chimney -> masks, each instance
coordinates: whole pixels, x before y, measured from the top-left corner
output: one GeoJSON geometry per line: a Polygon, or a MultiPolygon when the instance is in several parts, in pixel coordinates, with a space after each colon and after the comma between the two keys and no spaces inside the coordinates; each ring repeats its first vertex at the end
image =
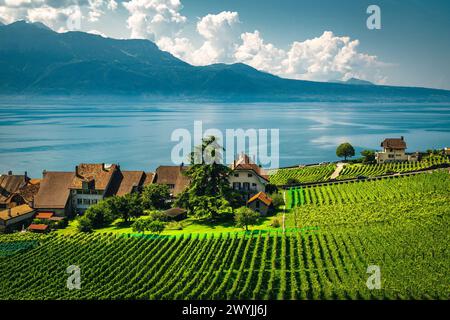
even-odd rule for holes
{"type": "Polygon", "coordinates": [[[75,176],[79,176],[78,173],[78,165],[76,165],[75,168],[75,176]]]}
{"type": "Polygon", "coordinates": [[[12,170],[8,171],[8,175],[12,175],[12,171],[10,171],[12,170]]]}
{"type": "Polygon", "coordinates": [[[44,179],[47,172],[45,169],[42,171],[42,175],[44,179]]]}
{"type": "Polygon", "coordinates": [[[404,136],[401,136],[401,140],[404,141],[404,136]]]}
{"type": "Polygon", "coordinates": [[[184,165],[184,162],[181,162],[180,166],[179,167],[179,168],[181,172],[184,165]]]}
{"type": "Polygon", "coordinates": [[[31,200],[31,204],[30,206],[33,210],[34,208],[34,195],[31,200]]]}
{"type": "Polygon", "coordinates": [[[11,208],[8,208],[8,217],[12,217],[12,213],[10,212],[12,211],[11,208]]]}

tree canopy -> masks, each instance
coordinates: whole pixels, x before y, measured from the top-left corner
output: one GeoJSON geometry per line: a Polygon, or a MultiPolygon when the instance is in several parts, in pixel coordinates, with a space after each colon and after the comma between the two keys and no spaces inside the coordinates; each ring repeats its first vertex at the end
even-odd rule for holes
{"type": "Polygon", "coordinates": [[[235,212],[235,221],[237,226],[245,228],[246,231],[248,231],[248,227],[249,225],[253,225],[257,223],[260,214],[247,207],[239,207],[235,212]]]}
{"type": "Polygon", "coordinates": [[[188,210],[190,214],[197,216],[206,216],[212,218],[216,217],[218,213],[226,210],[237,203],[235,194],[228,182],[228,176],[231,172],[231,169],[221,163],[221,156],[223,148],[219,146],[215,137],[211,136],[202,140],[202,144],[196,148],[190,155],[191,166],[184,173],[190,180],[190,185],[179,196],[176,202],[177,206],[182,207],[188,210]]]}
{"type": "Polygon", "coordinates": [[[346,158],[352,157],[355,155],[355,151],[353,147],[350,143],[346,142],[339,145],[336,150],[336,155],[342,158],[343,156],[346,161],[348,159],[346,158]]]}
{"type": "Polygon", "coordinates": [[[150,184],[145,186],[143,190],[141,195],[142,203],[144,209],[157,210],[167,209],[168,206],[167,203],[170,198],[170,190],[168,186],[163,184],[150,184]]]}

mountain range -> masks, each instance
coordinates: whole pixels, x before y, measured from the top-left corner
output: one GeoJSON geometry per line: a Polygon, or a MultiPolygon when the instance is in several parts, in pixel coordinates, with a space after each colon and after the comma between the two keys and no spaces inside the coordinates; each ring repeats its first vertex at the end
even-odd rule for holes
{"type": "Polygon", "coordinates": [[[268,73],[262,72],[242,63],[230,64],[216,64],[204,66],[193,66],[160,49],[152,41],[133,39],[114,39],[83,32],[57,33],[41,23],[33,23],[19,21],[8,25],[0,25],[0,94],[5,95],[132,95],[162,97],[262,100],[332,100],[363,101],[374,100],[381,101],[450,101],[450,91],[435,89],[373,85],[372,83],[357,79],[351,79],[346,82],[319,82],[285,79],[268,73]]]}

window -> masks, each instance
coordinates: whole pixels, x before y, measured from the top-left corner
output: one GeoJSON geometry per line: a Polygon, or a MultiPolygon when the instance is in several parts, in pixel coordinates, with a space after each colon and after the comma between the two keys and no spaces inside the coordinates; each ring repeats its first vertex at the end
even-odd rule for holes
{"type": "Polygon", "coordinates": [[[89,199],[83,199],[83,204],[85,205],[89,205],[90,203],[89,199]]]}
{"type": "Polygon", "coordinates": [[[83,193],[82,190],[76,190],[77,195],[78,194],[82,194],[83,193]]]}
{"type": "Polygon", "coordinates": [[[77,204],[80,205],[82,204],[82,199],[78,198],[77,200],[77,204]]]}
{"type": "Polygon", "coordinates": [[[235,177],[239,177],[239,173],[235,173],[234,176],[235,177]]]}
{"type": "Polygon", "coordinates": [[[252,177],[253,175],[254,174],[248,173],[248,177],[252,177]]]}
{"type": "Polygon", "coordinates": [[[257,200],[255,204],[255,206],[258,210],[260,207],[260,202],[257,200]]]}
{"type": "Polygon", "coordinates": [[[256,183],[252,183],[252,186],[255,187],[258,185],[256,183]]]}
{"type": "Polygon", "coordinates": [[[239,182],[234,182],[233,185],[233,189],[236,190],[240,190],[241,188],[241,183],[239,182]]]}
{"type": "Polygon", "coordinates": [[[168,184],[166,185],[170,188],[168,189],[174,189],[175,185],[173,184],[168,184]]]}
{"type": "Polygon", "coordinates": [[[97,204],[97,199],[92,199],[91,202],[91,204],[97,204]]]}
{"type": "Polygon", "coordinates": [[[246,190],[250,190],[250,183],[248,182],[244,182],[243,185],[243,189],[246,190]]]}
{"type": "Polygon", "coordinates": [[[394,155],[393,154],[389,154],[388,157],[389,158],[394,158],[394,155]]]}

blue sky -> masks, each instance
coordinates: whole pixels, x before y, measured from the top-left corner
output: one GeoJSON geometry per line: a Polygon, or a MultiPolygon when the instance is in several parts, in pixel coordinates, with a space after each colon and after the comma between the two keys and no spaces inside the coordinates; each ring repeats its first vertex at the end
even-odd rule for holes
{"type": "Polygon", "coordinates": [[[322,81],[333,80],[345,80],[351,77],[357,77],[380,83],[395,85],[420,86],[450,89],[450,1],[440,0],[424,1],[414,0],[404,1],[398,0],[376,1],[354,0],[339,1],[327,0],[287,0],[283,1],[263,0],[151,0],[64,0],[60,1],[44,0],[27,2],[23,0],[0,0],[0,21],[7,23],[21,19],[40,21],[61,32],[78,28],[84,31],[101,33],[106,36],[121,38],[145,38],[155,41],[161,49],[166,50],[184,60],[197,65],[221,62],[229,63],[244,62],[258,69],[290,78],[322,81]],[[381,8],[381,30],[369,30],[366,26],[366,8],[373,3],[381,8]],[[66,23],[71,19],[80,23],[66,23]]]}

